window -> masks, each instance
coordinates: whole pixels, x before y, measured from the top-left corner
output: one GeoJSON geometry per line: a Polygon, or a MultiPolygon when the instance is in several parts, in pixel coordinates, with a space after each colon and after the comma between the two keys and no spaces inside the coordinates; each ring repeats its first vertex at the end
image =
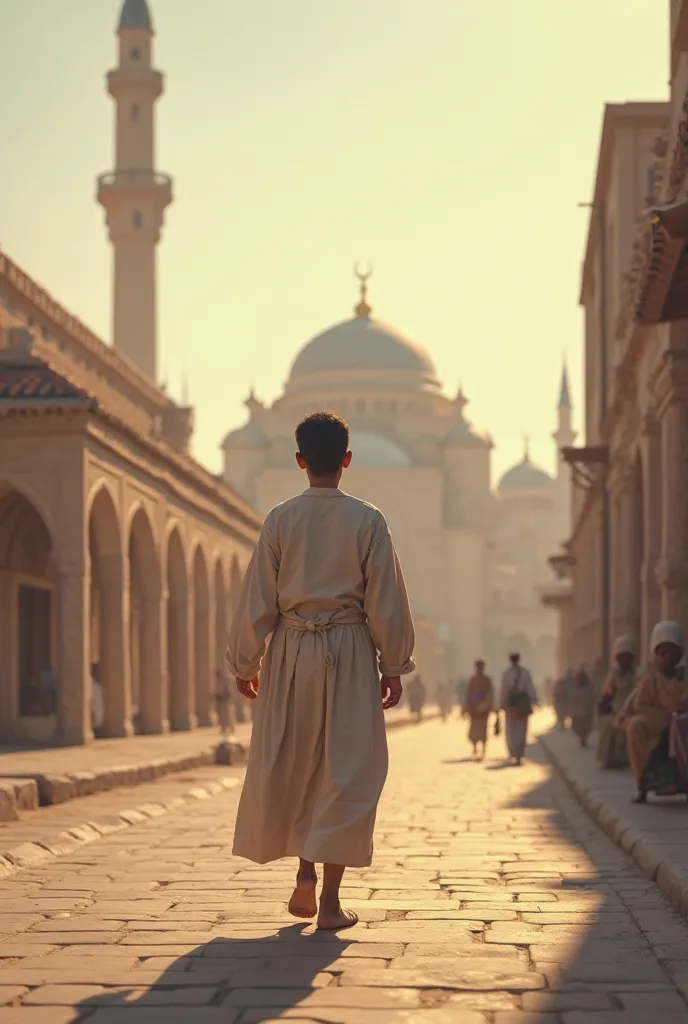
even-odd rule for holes
{"type": "Polygon", "coordinates": [[[130,50],[129,56],[132,61],[136,61],[140,60],[141,56],[141,52],[139,48],[135,47],[130,50]]]}
{"type": "Polygon", "coordinates": [[[135,211],[133,214],[133,227],[136,229],[140,229],[143,225],[143,214],[139,211],[135,211]]]}
{"type": "Polygon", "coordinates": [[[131,108],[131,121],[138,122],[140,118],[140,108],[138,104],[133,104],[131,108]]]}

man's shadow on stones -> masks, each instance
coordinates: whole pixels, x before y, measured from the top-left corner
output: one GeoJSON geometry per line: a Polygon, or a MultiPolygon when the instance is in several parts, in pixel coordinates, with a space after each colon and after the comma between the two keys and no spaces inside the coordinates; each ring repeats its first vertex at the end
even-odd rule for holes
{"type": "MultiPolygon", "coordinates": [[[[246,938],[215,937],[184,954],[163,970],[146,967],[147,960],[160,960],[159,954],[141,960],[140,965],[123,974],[114,963],[110,974],[120,976],[124,984],[112,985],[101,993],[84,999],[77,1006],[78,1011],[98,1009],[97,1020],[102,1024],[180,1024],[192,1020],[196,1008],[204,1008],[198,1019],[204,1024],[216,1021],[225,1024],[242,1014],[241,1020],[252,1024],[279,1019],[285,1010],[308,1004],[310,995],[330,984],[334,975],[341,973],[342,966],[332,967],[353,943],[332,932],[318,931],[305,935],[306,922],[281,927],[276,934],[246,938]],[[145,1012],[131,1014],[135,1008],[145,1012]]],[[[233,922],[227,925],[228,931],[237,924],[233,922]]],[[[266,933],[272,929],[266,922],[266,933]]]]}

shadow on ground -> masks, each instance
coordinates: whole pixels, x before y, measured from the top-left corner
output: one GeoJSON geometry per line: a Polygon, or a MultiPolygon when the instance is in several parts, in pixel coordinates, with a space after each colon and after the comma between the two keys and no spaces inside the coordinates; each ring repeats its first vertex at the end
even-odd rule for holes
{"type": "Polygon", "coordinates": [[[560,1021],[595,1024],[605,1011],[617,1011],[619,1023],[651,1021],[660,1013],[675,1024],[688,1022],[688,1006],[672,977],[685,971],[688,943],[688,926],[664,900],[656,885],[642,873],[631,857],[613,843],[582,807],[565,781],[559,776],[541,745],[529,747],[529,759],[545,767],[550,778],[511,801],[507,806],[537,813],[546,841],[552,845],[552,863],[530,876],[505,877],[506,884],[521,888],[518,899],[538,903],[538,892],[557,895],[557,902],[542,903],[538,915],[519,915],[537,927],[527,946],[534,968],[546,978],[547,990],[526,1000],[525,1009],[537,1010],[528,1024],[554,1024],[560,1021]],[[549,934],[538,940],[537,918],[549,934]]]}
{"type": "MultiPolygon", "coordinates": [[[[193,1024],[195,1012],[204,1007],[198,1021],[228,1024],[240,1013],[252,1023],[277,1019],[287,1010],[307,1005],[312,991],[331,983],[330,975],[321,976],[354,944],[330,932],[304,933],[308,925],[299,923],[274,930],[266,923],[265,936],[234,939],[219,937],[196,947],[170,964],[166,970],[153,972],[159,977],[153,981],[145,960],[131,975],[131,985],[84,998],[76,1007],[80,1013],[97,1009],[94,1024],[160,1024],[193,1024]],[[140,985],[136,985],[136,973],[141,975],[140,985]]],[[[303,1016],[317,1015],[314,1009],[303,1016]]]]}

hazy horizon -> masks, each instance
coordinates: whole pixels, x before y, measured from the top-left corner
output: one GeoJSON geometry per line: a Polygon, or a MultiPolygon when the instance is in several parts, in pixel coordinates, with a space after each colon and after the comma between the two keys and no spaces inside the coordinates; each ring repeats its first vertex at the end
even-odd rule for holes
{"type": "MultiPolygon", "coordinates": [[[[568,357],[578,430],[582,414],[579,273],[589,213],[577,205],[591,197],[604,102],[667,98],[668,4],[650,0],[579,0],[575,10],[543,0],[415,0],[291,0],[255,0],[251,6],[226,0],[149,0],[157,32],[154,64],[166,74],[166,92],[158,104],[157,168],[175,176],[175,195],[159,250],[159,365],[177,399],[185,373],[197,414],[194,454],[216,472],[220,467],[218,446],[225,433],[245,420],[242,402],[253,382],[261,400],[277,398],[297,351],[313,334],[350,315],[358,293],[351,266],[359,258],[375,264],[369,292],[374,314],[414,336],[429,350],[448,395],[463,385],[471,421],[495,438],[494,477],[521,458],[524,433],[530,437],[532,458],[552,470],[556,402],[563,355],[568,357]]],[[[0,134],[6,143],[0,206],[0,243],[9,256],[103,338],[110,339],[110,247],[94,191],[95,177],[113,166],[113,104],[104,91],[104,75],[116,62],[117,0],[65,0],[49,15],[42,0],[3,0],[6,48],[0,68],[0,134]]]]}

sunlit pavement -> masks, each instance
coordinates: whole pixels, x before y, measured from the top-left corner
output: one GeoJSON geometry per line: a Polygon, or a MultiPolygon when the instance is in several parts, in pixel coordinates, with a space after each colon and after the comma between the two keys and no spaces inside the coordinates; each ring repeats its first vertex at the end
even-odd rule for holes
{"type": "Polygon", "coordinates": [[[579,1024],[643,1024],[662,1016],[673,1024],[688,1021],[688,930],[655,888],[592,822],[535,747],[523,768],[503,766],[501,739],[493,739],[484,765],[470,760],[464,723],[452,719],[390,734],[392,770],[380,813],[375,863],[370,870],[346,873],[346,900],[362,917],[350,932],[322,936],[285,914],[294,864],[254,867],[229,856],[238,791],[213,798],[94,843],[79,853],[15,875],[0,884],[0,1004],[0,1024],[64,1024],[86,1019],[102,1024],[250,1024],[284,1019],[352,1024],[579,1024]]]}

